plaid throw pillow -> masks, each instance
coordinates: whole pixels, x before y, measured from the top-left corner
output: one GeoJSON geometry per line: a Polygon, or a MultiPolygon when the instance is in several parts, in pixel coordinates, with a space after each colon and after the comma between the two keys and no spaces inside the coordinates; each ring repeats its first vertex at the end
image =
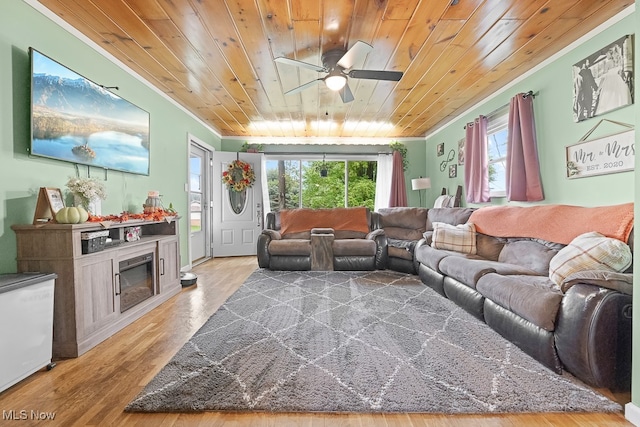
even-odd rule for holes
{"type": "Polygon", "coordinates": [[[549,266],[549,278],[556,284],[561,286],[566,277],[577,272],[589,270],[600,270],[622,272],[630,266],[632,261],[632,255],[629,246],[620,240],[609,238],[597,232],[589,232],[576,237],[571,243],[557,253],[551,260],[549,266]]]}
{"type": "Polygon", "coordinates": [[[471,254],[476,254],[477,250],[476,243],[476,232],[474,223],[470,223],[455,225],[439,222],[433,222],[433,233],[431,247],[438,249],[442,249],[471,254]]]}

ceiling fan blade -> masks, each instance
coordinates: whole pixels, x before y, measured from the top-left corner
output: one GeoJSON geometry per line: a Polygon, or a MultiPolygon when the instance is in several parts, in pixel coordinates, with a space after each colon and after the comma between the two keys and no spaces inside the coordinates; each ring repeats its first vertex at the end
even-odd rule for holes
{"type": "Polygon", "coordinates": [[[322,81],[324,80],[322,79],[317,79],[312,81],[311,81],[295,88],[288,91],[283,94],[285,95],[289,95],[298,93],[304,90],[317,84],[322,81]]]}
{"type": "Polygon", "coordinates": [[[273,60],[278,63],[290,65],[309,69],[314,71],[321,72],[326,72],[325,68],[312,64],[284,57],[278,57],[273,60]]]}
{"type": "Polygon", "coordinates": [[[348,103],[354,100],[354,97],[349,87],[348,82],[339,92],[343,103],[348,103]]]}
{"type": "Polygon", "coordinates": [[[362,41],[358,40],[340,59],[337,63],[337,65],[345,69],[349,69],[364,58],[373,48],[372,46],[362,41]]]}
{"type": "Polygon", "coordinates": [[[349,77],[360,79],[384,80],[393,81],[398,81],[403,77],[403,72],[393,71],[362,70],[351,70],[348,74],[349,77]]]}

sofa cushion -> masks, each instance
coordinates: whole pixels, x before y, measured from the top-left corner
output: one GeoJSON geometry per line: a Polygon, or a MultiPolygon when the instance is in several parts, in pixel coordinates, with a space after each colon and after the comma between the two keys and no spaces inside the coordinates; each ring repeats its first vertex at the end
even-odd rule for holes
{"type": "Polygon", "coordinates": [[[462,224],[466,223],[471,215],[475,208],[434,208],[428,210],[427,217],[427,231],[433,230],[433,222],[441,222],[453,225],[462,224]]]}
{"type": "Polygon", "coordinates": [[[456,225],[452,225],[445,223],[433,222],[433,232],[431,246],[437,249],[451,250],[463,253],[476,254],[476,238],[475,227],[473,223],[460,224],[456,225]]]}
{"type": "Polygon", "coordinates": [[[311,233],[310,230],[306,230],[308,231],[297,232],[293,233],[281,234],[281,238],[284,239],[290,239],[301,240],[305,239],[309,241],[311,233]]]}
{"type": "Polygon", "coordinates": [[[575,272],[587,270],[604,270],[621,272],[627,269],[632,261],[632,255],[628,245],[620,240],[606,237],[597,232],[589,232],[581,235],[572,240],[566,247],[561,250],[551,259],[549,267],[549,278],[559,286],[566,277],[575,272]]]}
{"type": "Polygon", "coordinates": [[[505,276],[495,273],[489,273],[479,278],[475,289],[486,298],[540,327],[548,331],[554,331],[558,312],[563,295],[559,287],[549,280],[547,276],[513,275],[505,276]]]}
{"type": "Polygon", "coordinates": [[[285,239],[281,240],[272,240],[268,247],[268,252],[272,255],[295,256],[310,256],[311,248],[310,240],[306,239],[285,239]]]}
{"type": "Polygon", "coordinates": [[[439,265],[440,271],[445,275],[457,280],[463,284],[475,289],[478,279],[484,275],[495,271],[491,266],[496,262],[478,259],[470,259],[463,257],[456,257],[455,256],[443,258],[439,265]]]}
{"type": "Polygon", "coordinates": [[[408,260],[413,260],[413,253],[416,242],[415,241],[403,240],[388,238],[387,241],[388,252],[388,256],[391,257],[400,258],[408,260]]]}
{"type": "Polygon", "coordinates": [[[463,257],[455,257],[453,256],[444,258],[439,264],[439,269],[444,275],[449,276],[466,285],[475,288],[476,284],[480,277],[491,272],[497,273],[501,275],[539,275],[535,271],[519,265],[481,259],[476,255],[466,255],[463,257]]]}
{"type": "Polygon", "coordinates": [[[505,243],[505,239],[495,237],[479,233],[478,234],[476,229],[476,240],[477,254],[481,257],[488,260],[497,261],[500,253],[503,248],[505,243]]]}
{"type": "Polygon", "coordinates": [[[385,235],[389,238],[399,239],[404,240],[415,241],[420,240],[423,236],[424,230],[424,226],[422,229],[418,229],[395,227],[384,227],[385,235]]]}
{"type": "Polygon", "coordinates": [[[504,246],[499,256],[498,261],[508,263],[520,265],[537,272],[538,274],[546,276],[549,274],[549,265],[550,261],[559,251],[534,240],[528,239],[510,239],[504,246]]]}
{"type": "Polygon", "coordinates": [[[401,207],[395,208],[382,208],[378,210],[380,225],[385,230],[385,234],[388,238],[408,240],[418,240],[422,238],[422,233],[426,231],[427,208],[401,207]]]}
{"type": "Polygon", "coordinates": [[[464,254],[459,252],[437,249],[427,245],[422,245],[415,249],[415,257],[417,261],[435,271],[441,273],[439,266],[442,260],[448,257],[460,258],[473,256],[474,255],[464,254]]]}
{"type": "Polygon", "coordinates": [[[366,237],[367,235],[368,234],[360,231],[344,230],[334,230],[334,235],[336,239],[362,239],[366,237]]]}
{"type": "Polygon", "coordinates": [[[337,239],[332,242],[333,254],[335,256],[376,256],[377,245],[374,240],[362,239],[337,239]]]}

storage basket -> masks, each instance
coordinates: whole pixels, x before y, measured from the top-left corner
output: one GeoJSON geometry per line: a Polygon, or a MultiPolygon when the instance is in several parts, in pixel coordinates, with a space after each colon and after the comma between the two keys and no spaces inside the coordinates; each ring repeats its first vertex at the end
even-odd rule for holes
{"type": "Polygon", "coordinates": [[[98,231],[96,232],[89,232],[81,233],[82,253],[87,254],[93,253],[101,251],[105,248],[106,240],[109,235],[109,231],[98,231]]]}

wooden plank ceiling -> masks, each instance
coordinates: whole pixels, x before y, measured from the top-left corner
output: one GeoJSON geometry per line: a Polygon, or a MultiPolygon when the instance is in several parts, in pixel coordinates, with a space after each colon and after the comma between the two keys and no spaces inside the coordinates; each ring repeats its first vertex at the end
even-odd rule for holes
{"type": "Polygon", "coordinates": [[[632,4],[632,0],[253,0],[38,0],[45,6],[224,136],[309,137],[420,137],[494,92],[632,4]],[[335,48],[348,49],[358,40],[368,43],[374,48],[355,68],[370,70],[392,70],[405,72],[400,82],[348,79],[355,100],[345,104],[337,94],[321,83],[294,95],[283,95],[289,90],[327,74],[285,64],[276,64],[273,59],[281,56],[322,66],[322,53],[335,48]]]}

